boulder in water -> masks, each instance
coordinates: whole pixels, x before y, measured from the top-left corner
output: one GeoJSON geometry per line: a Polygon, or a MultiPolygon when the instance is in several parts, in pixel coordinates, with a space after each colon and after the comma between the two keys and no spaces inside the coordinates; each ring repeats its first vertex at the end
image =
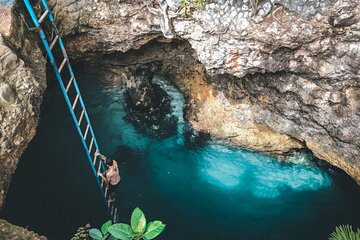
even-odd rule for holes
{"type": "Polygon", "coordinates": [[[155,138],[165,138],[176,134],[177,130],[177,118],[171,115],[171,100],[167,93],[158,85],[152,82],[153,74],[149,69],[139,69],[135,72],[136,76],[131,79],[128,83],[128,87],[126,91],[125,96],[127,115],[127,120],[131,122],[139,132],[155,138]]]}

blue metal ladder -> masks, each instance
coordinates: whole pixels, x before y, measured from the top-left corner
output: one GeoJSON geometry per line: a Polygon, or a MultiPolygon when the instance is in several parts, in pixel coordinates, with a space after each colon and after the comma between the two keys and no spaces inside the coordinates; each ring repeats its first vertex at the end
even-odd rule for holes
{"type": "Polygon", "coordinates": [[[95,175],[97,183],[109,212],[114,223],[117,221],[117,208],[114,201],[109,201],[109,193],[108,188],[103,179],[97,175],[105,170],[105,164],[100,157],[95,156],[95,152],[99,150],[95,135],[90,122],[77,82],[62,40],[55,23],[53,15],[46,0],[41,0],[42,6],[44,10],[43,14],[38,18],[30,1],[31,0],[23,0],[35,26],[34,30],[38,33],[43,44],[46,52],[56,76],[67,105],[70,112],[83,146],[85,150],[94,175],[95,175]],[[54,37],[50,45],[47,39],[44,30],[41,25],[47,18],[50,22],[56,37],[54,37]],[[59,46],[63,56],[63,59],[59,67],[58,66],[53,55],[52,50],[55,46],[59,46]],[[70,78],[65,86],[61,73],[66,69],[65,66],[67,66],[68,72],[70,74],[70,78]],[[72,87],[75,91],[76,95],[72,103],[69,96],[69,91],[72,87]],[[77,115],[75,110],[80,108],[81,113],[77,115]],[[84,132],[81,128],[81,126],[86,126],[84,132]]]}

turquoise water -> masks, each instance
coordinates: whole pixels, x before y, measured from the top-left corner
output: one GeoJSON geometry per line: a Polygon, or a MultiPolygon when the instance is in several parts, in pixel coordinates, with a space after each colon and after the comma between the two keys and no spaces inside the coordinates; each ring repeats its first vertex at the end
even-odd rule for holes
{"type": "MultiPolygon", "coordinates": [[[[285,163],[261,154],[225,146],[213,141],[201,148],[188,148],[184,146],[183,130],[185,125],[182,114],[183,96],[173,87],[160,77],[156,79],[172,98],[173,113],[178,117],[178,134],[172,137],[160,140],[152,139],[138,133],[131,124],[124,120],[125,113],[122,88],[112,83],[104,82],[94,74],[80,74],[78,78],[98,140],[102,152],[117,159],[120,165],[122,181],[117,193],[118,204],[121,221],[128,222],[131,211],[136,206],[142,208],[149,220],[159,219],[166,223],[167,227],[160,239],[222,239],[226,240],[239,239],[326,239],[337,224],[348,223],[360,228],[360,188],[348,177],[338,170],[310,160],[299,155],[291,159],[292,163],[285,163]]],[[[11,186],[7,202],[1,215],[10,221],[24,226],[46,235],[51,239],[68,239],[77,227],[89,222],[96,227],[107,219],[106,211],[102,203],[84,153],[57,87],[54,85],[49,87],[38,132],[22,159],[11,186]]]]}

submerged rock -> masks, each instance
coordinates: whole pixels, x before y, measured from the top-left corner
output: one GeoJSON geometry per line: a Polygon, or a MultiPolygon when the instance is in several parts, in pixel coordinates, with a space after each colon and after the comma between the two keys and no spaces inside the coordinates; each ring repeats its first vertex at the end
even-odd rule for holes
{"type": "Polygon", "coordinates": [[[170,99],[166,92],[157,84],[152,83],[153,73],[147,69],[144,70],[140,69],[135,73],[136,75],[128,84],[126,92],[126,108],[128,112],[127,118],[135,127],[138,131],[151,137],[160,138],[168,137],[177,133],[177,121],[176,117],[171,115],[170,99]]]}
{"type": "Polygon", "coordinates": [[[198,132],[188,127],[189,128],[186,128],[184,132],[185,146],[189,148],[200,148],[206,146],[207,143],[211,138],[210,134],[206,132],[198,132]]]}

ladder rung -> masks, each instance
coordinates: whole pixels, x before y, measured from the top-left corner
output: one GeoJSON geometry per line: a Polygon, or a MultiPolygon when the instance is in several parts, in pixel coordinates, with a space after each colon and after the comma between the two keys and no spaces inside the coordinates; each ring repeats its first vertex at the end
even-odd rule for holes
{"type": "Polygon", "coordinates": [[[84,140],[86,140],[87,134],[88,134],[89,128],[90,127],[88,123],[84,136],[84,140]]]}
{"type": "Polygon", "coordinates": [[[50,46],[51,51],[52,49],[56,43],[59,37],[59,35],[56,35],[50,46]]]}
{"type": "Polygon", "coordinates": [[[79,95],[77,95],[73,103],[72,108],[75,109],[75,107],[79,98],[79,95]]]}
{"type": "Polygon", "coordinates": [[[66,87],[66,91],[67,93],[69,89],[74,78],[74,76],[72,76],[69,81],[66,87]]]}
{"type": "Polygon", "coordinates": [[[91,141],[89,148],[89,152],[90,154],[93,146],[94,138],[92,138],[91,141]]]}
{"type": "Polygon", "coordinates": [[[68,58],[64,58],[58,70],[60,74],[65,65],[68,60],[66,59],[68,58]]]}
{"type": "Polygon", "coordinates": [[[83,111],[82,110],[78,123],[79,125],[79,127],[84,116],[85,110],[84,108],[83,111]]]}
{"type": "Polygon", "coordinates": [[[101,161],[99,162],[98,173],[100,173],[101,166],[102,164],[101,165],[102,162],[101,161]]]}
{"type": "MultiPolygon", "coordinates": [[[[97,157],[94,153],[93,163],[94,167],[96,162],[97,157]]],[[[91,152],[91,151],[90,150],[90,152],[91,152]]],[[[98,171],[99,173],[99,170],[98,171]]]]}
{"type": "Polygon", "coordinates": [[[84,115],[85,109],[83,109],[79,119],[78,121],[78,125],[80,125],[84,115]]]}
{"type": "Polygon", "coordinates": [[[41,23],[45,18],[48,14],[49,12],[49,10],[46,10],[39,19],[39,23],[41,23]]]}
{"type": "MultiPolygon", "coordinates": [[[[56,45],[58,43],[62,49],[63,55],[63,60],[60,65],[52,58],[51,64],[53,64],[55,69],[54,69],[63,90],[64,90],[64,84],[61,74],[67,64],[68,70],[67,74],[71,74],[69,81],[66,86],[66,93],[68,92],[73,82],[75,84],[76,92],[76,96],[73,103],[71,103],[67,94],[66,94],[65,98],[69,105],[72,104],[72,108],[70,111],[73,115],[78,124],[77,128],[79,132],[79,134],[83,136],[84,147],[89,151],[90,155],[93,147],[97,149],[96,139],[90,124],[83,101],[76,83],[75,76],[73,75],[70,63],[70,60],[67,55],[63,46],[59,33],[53,20],[51,11],[48,7],[46,1],[42,1],[45,8],[40,17],[35,16],[35,19],[33,19],[38,27],[33,28],[43,35],[42,28],[38,25],[46,22],[47,18],[52,21],[51,23],[54,31],[55,31],[55,37],[47,42],[46,39],[43,43],[45,47],[47,54],[51,56],[52,50],[56,45]],[[77,115],[75,115],[74,111],[78,102],[80,98],[81,113],[78,119],[76,119],[77,115]],[[85,115],[86,129],[84,135],[82,135],[83,127],[79,128],[85,115]],[[91,139],[89,147],[87,145],[88,141],[86,141],[89,130],[91,139]],[[50,41],[51,41],[50,47],[49,45],[50,41]]],[[[107,203],[106,203],[115,222],[116,218],[117,208],[116,209],[115,201],[111,202],[106,200],[112,198],[112,193],[110,192],[107,179],[104,180],[101,176],[101,190],[107,203]]],[[[97,155],[94,154],[93,165],[94,168],[97,168],[97,173],[101,173],[102,167],[104,167],[103,162],[100,158],[96,167],[97,159],[97,155]]],[[[24,0],[26,4],[28,11],[32,17],[34,16],[33,11],[28,5],[29,0],[24,0]]],[[[98,181],[100,176],[96,176],[98,181]]],[[[90,159],[92,157],[88,155],[90,159]]]]}

